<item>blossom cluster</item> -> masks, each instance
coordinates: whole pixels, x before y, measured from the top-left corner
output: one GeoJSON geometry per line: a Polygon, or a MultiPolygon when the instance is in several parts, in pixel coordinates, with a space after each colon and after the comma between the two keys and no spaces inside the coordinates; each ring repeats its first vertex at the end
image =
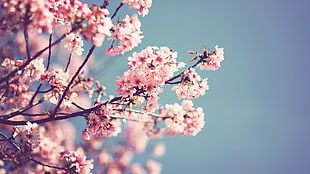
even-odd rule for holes
{"type": "Polygon", "coordinates": [[[144,16],[148,14],[149,12],[149,10],[148,10],[152,5],[152,0],[122,0],[122,3],[128,4],[130,8],[133,8],[137,9],[139,14],[144,16]]]}
{"type": "Polygon", "coordinates": [[[113,119],[112,119],[107,115],[98,115],[94,113],[90,113],[87,117],[88,126],[83,132],[83,137],[85,140],[89,140],[91,135],[95,135],[97,137],[108,137],[117,136],[121,131],[119,120],[113,119]]]}
{"type": "Polygon", "coordinates": [[[94,5],[90,7],[84,2],[77,0],[42,0],[38,1],[28,0],[1,0],[0,3],[2,3],[3,8],[3,16],[1,20],[1,25],[5,29],[15,30],[11,26],[29,29],[36,32],[43,32],[52,33],[56,25],[68,25],[72,27],[75,32],[80,32],[82,36],[86,39],[90,39],[94,45],[98,47],[101,46],[106,36],[111,35],[110,30],[113,27],[112,22],[110,17],[106,17],[109,15],[109,11],[103,8],[99,8],[94,5]]]}
{"type": "Polygon", "coordinates": [[[93,163],[92,165],[93,160],[86,160],[86,157],[82,148],[79,148],[77,151],[65,152],[62,153],[61,156],[66,162],[67,165],[69,169],[69,173],[71,172],[76,173],[80,173],[85,174],[90,173],[90,170],[93,169],[93,163]]]}
{"type": "Polygon", "coordinates": [[[118,87],[117,91],[121,96],[125,97],[129,97],[134,100],[133,102],[137,104],[143,102],[145,98],[148,104],[146,105],[144,109],[152,111],[158,107],[158,95],[162,90],[160,87],[164,85],[166,80],[167,80],[172,76],[175,71],[184,66],[183,62],[176,62],[177,53],[166,47],[150,47],[150,46],[138,53],[133,53],[133,56],[128,58],[130,70],[126,71],[123,75],[123,77],[117,77],[120,79],[115,82],[118,87]],[[139,96],[143,96],[136,98],[133,96],[139,96]]]}
{"type": "Polygon", "coordinates": [[[68,49],[69,51],[78,55],[81,56],[83,51],[84,51],[83,46],[83,41],[81,37],[76,33],[71,33],[67,34],[65,39],[63,40],[65,44],[64,47],[68,49]]]}
{"type": "MultiPolygon", "coordinates": [[[[43,63],[43,58],[39,58],[33,61],[22,70],[18,70],[15,76],[10,79],[10,84],[4,84],[0,85],[0,91],[2,94],[0,101],[4,104],[0,107],[0,111],[10,108],[10,110],[14,110],[19,107],[25,107],[29,102],[33,93],[33,92],[30,88],[32,82],[38,81],[45,70],[45,67],[43,63]]],[[[5,78],[8,74],[17,69],[24,64],[25,60],[17,60],[13,59],[5,58],[0,67],[0,78],[5,78]]]]}
{"type": "Polygon", "coordinates": [[[114,25],[112,29],[113,33],[109,40],[113,40],[113,42],[117,42],[116,46],[111,48],[106,49],[106,54],[109,55],[114,55],[123,54],[126,52],[131,50],[136,47],[141,43],[141,39],[144,37],[139,35],[143,33],[140,30],[141,24],[136,13],[130,18],[127,14],[126,16],[123,20],[115,24],[114,25]]]}
{"type": "Polygon", "coordinates": [[[19,144],[22,149],[20,149],[26,153],[28,153],[34,150],[34,148],[38,147],[40,143],[40,136],[38,128],[38,125],[35,123],[27,122],[27,125],[23,126],[16,126],[14,129],[13,137],[18,144],[19,144]]]}
{"type": "Polygon", "coordinates": [[[201,78],[197,72],[193,68],[189,68],[191,69],[188,69],[181,74],[181,81],[177,86],[173,86],[171,90],[175,90],[177,95],[179,99],[189,99],[196,98],[200,96],[205,94],[205,91],[209,89],[209,87],[207,83],[207,78],[203,79],[201,79],[201,78]]]}
{"type": "Polygon", "coordinates": [[[177,135],[175,134],[188,135],[195,136],[203,128],[205,123],[203,110],[201,107],[195,108],[192,107],[193,105],[192,101],[188,100],[184,100],[181,105],[177,104],[177,103],[173,105],[167,105],[166,104],[165,109],[163,114],[168,118],[165,120],[167,135],[177,135]]]}
{"type": "Polygon", "coordinates": [[[28,26],[29,29],[39,32],[45,32],[52,33],[53,28],[53,24],[55,20],[54,15],[50,10],[50,8],[55,0],[38,1],[28,0],[1,0],[0,3],[2,3],[3,9],[2,7],[3,19],[1,20],[1,24],[4,28],[13,30],[16,29],[11,26],[18,27],[28,26]]]}
{"type": "MultiPolygon", "coordinates": [[[[219,48],[217,44],[215,47],[215,51],[212,53],[207,53],[207,50],[205,50],[206,58],[203,62],[199,64],[200,69],[203,70],[215,70],[221,67],[221,63],[224,59],[224,48],[219,48]]],[[[193,54],[197,54],[199,53],[191,52],[189,53],[193,54]]]]}
{"type": "Polygon", "coordinates": [[[58,4],[57,2],[58,6],[54,7],[53,11],[56,16],[57,21],[60,21],[65,24],[71,24],[74,30],[76,30],[80,32],[82,36],[86,39],[90,39],[95,46],[100,47],[104,41],[105,37],[111,35],[110,30],[113,25],[110,17],[106,17],[109,15],[109,10],[102,8],[98,8],[97,6],[93,5],[90,7],[84,2],[76,0],[71,1],[67,0],[62,0],[64,1],[58,4]]]}

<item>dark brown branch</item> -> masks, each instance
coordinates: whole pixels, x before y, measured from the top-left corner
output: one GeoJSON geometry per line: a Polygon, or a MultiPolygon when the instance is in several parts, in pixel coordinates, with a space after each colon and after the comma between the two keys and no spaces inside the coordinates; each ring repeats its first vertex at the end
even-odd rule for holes
{"type": "Polygon", "coordinates": [[[69,55],[68,61],[66,65],[65,70],[64,72],[68,72],[67,71],[71,62],[72,54],[71,52],[69,55]]]}
{"type": "Polygon", "coordinates": [[[48,56],[48,60],[46,68],[46,70],[48,70],[50,65],[51,53],[52,45],[51,47],[52,39],[52,34],[50,34],[49,39],[49,43],[48,56]]]}
{"type": "Polygon", "coordinates": [[[24,33],[23,31],[24,36],[26,49],[27,59],[30,59],[31,57],[29,45],[29,39],[28,30],[29,18],[30,6],[26,6],[26,10],[24,20],[24,33]]]}
{"type": "Polygon", "coordinates": [[[25,111],[26,111],[35,106],[43,102],[44,100],[44,98],[41,98],[37,103],[33,104],[34,103],[29,103],[29,105],[24,108],[21,109],[23,110],[16,111],[11,113],[7,115],[0,115],[1,118],[7,120],[5,119],[9,119],[18,115],[23,115],[25,111]]]}
{"type": "MultiPolygon", "coordinates": [[[[82,111],[80,111],[68,114],[67,115],[63,113],[57,113],[65,116],[51,117],[46,118],[37,120],[30,121],[33,123],[41,124],[44,123],[52,121],[63,120],[75,117],[82,116],[84,117],[88,115],[88,114],[97,110],[101,107],[109,103],[113,103],[122,99],[124,97],[116,97],[112,99],[101,104],[82,111]]],[[[27,121],[13,121],[4,119],[0,119],[0,124],[13,125],[26,125],[27,121]]]]}
{"type": "Polygon", "coordinates": [[[64,99],[69,91],[69,90],[75,79],[84,67],[88,61],[93,52],[95,48],[95,45],[93,45],[90,49],[86,57],[83,62],[74,75],[66,88],[57,104],[52,114],[51,113],[51,117],[55,117],[58,110],[64,99]]]}
{"type": "Polygon", "coordinates": [[[29,58],[25,61],[26,62],[14,70],[12,71],[6,76],[0,79],[0,84],[1,84],[9,79],[10,79],[10,77],[14,76],[17,72],[23,69],[27,66],[34,60],[37,58],[47,50],[51,47],[52,47],[60,42],[61,42],[62,39],[65,38],[66,34],[63,35],[57,40],[50,45],[52,46],[49,46],[36,53],[32,58],[29,58]]]}
{"type": "Polygon", "coordinates": [[[122,3],[120,3],[120,4],[116,9],[112,16],[111,17],[112,20],[116,15],[117,13],[124,4],[122,3]]]}
{"type": "Polygon", "coordinates": [[[68,170],[68,168],[63,167],[59,167],[51,165],[45,164],[39,161],[34,159],[30,156],[29,156],[26,158],[40,165],[51,168],[62,170],[68,170]]]}
{"type": "Polygon", "coordinates": [[[197,66],[201,63],[204,62],[207,57],[207,55],[200,55],[199,57],[200,59],[193,65],[184,70],[178,74],[169,79],[170,80],[165,81],[165,84],[178,84],[182,82],[182,80],[175,82],[171,82],[174,80],[180,77],[181,77],[182,73],[183,73],[187,70],[192,69],[190,68],[195,68],[197,66]]]}

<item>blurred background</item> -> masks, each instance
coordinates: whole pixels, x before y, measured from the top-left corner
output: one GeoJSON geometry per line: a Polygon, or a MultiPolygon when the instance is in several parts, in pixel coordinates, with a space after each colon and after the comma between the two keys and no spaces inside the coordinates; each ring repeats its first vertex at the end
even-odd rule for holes
{"type": "MultiPolygon", "coordinates": [[[[210,89],[206,95],[194,101],[195,107],[203,107],[206,115],[206,124],[202,132],[194,137],[177,136],[173,137],[166,137],[162,140],[166,145],[167,151],[164,157],[157,160],[163,164],[162,174],[189,173],[226,174],[273,174],[277,173],[286,174],[310,174],[310,109],[309,102],[310,94],[309,71],[310,59],[309,55],[310,37],[309,2],[305,0],[233,0],[193,0],[189,1],[169,0],[162,1],[154,0],[148,16],[140,17],[144,38],[141,45],[132,51],[139,52],[147,46],[167,46],[174,49],[178,52],[178,59],[185,62],[192,57],[186,52],[190,50],[202,52],[204,46],[212,50],[216,44],[225,48],[225,59],[220,69],[216,71],[202,71],[202,76],[209,78],[210,89]]],[[[99,76],[103,84],[108,87],[107,94],[115,94],[115,75],[121,76],[127,68],[127,58],[132,52],[119,56],[112,57],[102,56],[105,48],[97,50],[96,61],[101,60],[99,68],[103,71],[99,76]]],[[[169,92],[169,86],[161,97],[161,104],[179,102],[174,92],[169,92]]],[[[121,9],[120,18],[128,12],[132,15],[136,10],[126,10],[127,5],[121,9]]],[[[110,2],[112,7],[114,2],[110,2]]]]}

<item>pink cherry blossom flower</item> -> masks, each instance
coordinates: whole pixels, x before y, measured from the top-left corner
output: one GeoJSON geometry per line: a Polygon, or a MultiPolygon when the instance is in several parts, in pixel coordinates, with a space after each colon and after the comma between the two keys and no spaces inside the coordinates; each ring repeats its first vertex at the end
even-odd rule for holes
{"type": "Polygon", "coordinates": [[[196,98],[200,96],[205,94],[205,91],[209,89],[209,87],[207,83],[208,78],[202,79],[201,78],[198,73],[196,73],[195,69],[191,68],[182,73],[182,81],[177,86],[173,86],[171,89],[176,91],[176,93],[179,99],[189,99],[196,98]]]}
{"type": "Polygon", "coordinates": [[[14,131],[13,136],[14,140],[18,143],[24,152],[29,152],[34,150],[34,148],[38,147],[40,143],[40,135],[38,130],[38,126],[36,123],[32,123],[28,121],[27,124],[27,125],[22,126],[18,126],[14,127],[14,131]]]}
{"type": "Polygon", "coordinates": [[[127,141],[127,142],[134,152],[140,153],[143,152],[146,147],[148,140],[148,138],[145,131],[143,130],[144,126],[144,124],[142,123],[130,121],[128,121],[127,124],[127,128],[125,136],[125,138],[127,141]]]}
{"type": "Polygon", "coordinates": [[[70,171],[76,173],[86,174],[90,174],[91,173],[90,170],[93,169],[93,160],[86,160],[86,157],[82,148],[78,148],[78,150],[76,151],[71,151],[63,152],[61,156],[65,160],[70,171]]]}
{"type": "Polygon", "coordinates": [[[152,155],[156,157],[160,157],[164,155],[165,151],[165,145],[163,143],[160,143],[156,144],[152,151],[152,155]]]}
{"type": "Polygon", "coordinates": [[[146,164],[146,168],[147,168],[149,174],[160,174],[161,172],[161,164],[153,160],[148,160],[146,164]]]}
{"type": "Polygon", "coordinates": [[[147,104],[143,108],[148,111],[153,111],[158,108],[158,94],[162,91],[162,87],[168,79],[172,76],[175,71],[184,66],[182,62],[176,62],[177,53],[166,47],[147,47],[147,48],[138,53],[134,52],[132,57],[128,57],[130,70],[124,72],[123,77],[117,77],[120,79],[115,81],[118,87],[117,92],[125,97],[129,96],[133,101],[133,103],[137,103],[141,104],[135,96],[145,96],[147,104]]]}
{"type": "Polygon", "coordinates": [[[215,70],[221,67],[221,63],[224,59],[224,48],[218,48],[218,46],[217,44],[215,48],[216,50],[212,53],[208,54],[208,60],[200,64],[199,66],[201,70],[215,70]]]}
{"type": "Polygon", "coordinates": [[[126,16],[123,20],[115,24],[112,29],[113,33],[109,40],[117,41],[117,43],[115,47],[106,49],[106,54],[108,55],[114,55],[123,54],[126,52],[131,50],[136,47],[141,43],[141,38],[142,40],[143,36],[139,35],[143,33],[140,31],[141,24],[138,18],[138,15],[134,14],[131,18],[127,15],[126,16]]]}
{"type": "Polygon", "coordinates": [[[201,131],[205,124],[204,117],[203,109],[200,107],[196,108],[198,109],[192,109],[186,113],[185,117],[184,122],[186,126],[183,131],[182,135],[189,135],[193,136],[197,135],[197,133],[201,131]]]}
{"type": "Polygon", "coordinates": [[[129,8],[133,8],[138,9],[138,12],[139,14],[144,16],[148,14],[149,12],[149,10],[148,10],[152,5],[152,0],[122,0],[122,3],[128,3],[129,7],[129,8]]]}
{"type": "Polygon", "coordinates": [[[53,3],[52,0],[41,1],[25,0],[4,0],[3,4],[2,13],[4,15],[4,19],[1,24],[2,26],[6,26],[10,29],[11,26],[18,25],[18,27],[22,28],[25,26],[30,30],[32,30],[36,32],[45,32],[52,33],[52,31],[54,24],[54,14],[50,11],[50,7],[53,3]],[[28,25],[25,25],[24,24],[24,19],[28,25]],[[25,19],[24,18],[25,16],[29,17],[25,19]]]}
{"type": "Polygon", "coordinates": [[[188,100],[184,100],[181,105],[177,104],[177,103],[173,105],[166,105],[165,108],[167,108],[163,111],[163,115],[167,117],[165,120],[166,128],[166,134],[169,135],[175,135],[179,134],[184,135],[188,135],[195,136],[203,128],[205,123],[203,109],[199,107],[195,108],[191,107],[193,106],[192,102],[188,100]]]}
{"type": "Polygon", "coordinates": [[[83,132],[83,138],[86,138],[87,141],[91,135],[95,135],[97,137],[110,137],[117,136],[121,131],[120,124],[119,120],[108,118],[110,117],[105,116],[101,116],[94,113],[90,113],[87,117],[88,126],[83,132]]]}
{"type": "Polygon", "coordinates": [[[81,37],[77,34],[73,33],[69,33],[69,35],[68,33],[63,41],[65,43],[64,47],[68,49],[69,51],[78,55],[81,56],[83,51],[84,51],[83,46],[83,41],[81,37]]]}
{"type": "Polygon", "coordinates": [[[146,172],[144,168],[139,164],[137,163],[135,163],[130,166],[130,170],[132,173],[133,174],[146,174],[146,172]]]}

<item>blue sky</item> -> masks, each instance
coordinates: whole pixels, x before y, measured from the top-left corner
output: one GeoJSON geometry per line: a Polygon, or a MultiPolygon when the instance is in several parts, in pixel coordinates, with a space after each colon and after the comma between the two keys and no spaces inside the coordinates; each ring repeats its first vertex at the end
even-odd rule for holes
{"type": "MultiPolygon", "coordinates": [[[[225,49],[225,59],[220,70],[212,72],[203,72],[203,76],[209,78],[210,89],[204,97],[194,100],[195,106],[203,107],[206,114],[206,126],[196,137],[167,137],[163,139],[167,146],[167,154],[159,160],[163,165],[163,173],[250,174],[272,174],[276,173],[287,174],[295,173],[302,174],[310,174],[310,138],[309,133],[310,129],[309,84],[309,68],[310,58],[308,52],[310,44],[309,3],[304,0],[262,0],[258,1],[248,0],[196,0],[188,1],[168,0],[162,1],[154,0],[148,16],[140,17],[145,38],[140,46],[133,51],[140,51],[149,45],[156,46],[167,46],[176,50],[180,60],[186,61],[191,57],[185,52],[189,50],[202,51],[204,45],[212,49],[217,44],[225,49]]],[[[110,57],[107,63],[102,77],[104,82],[111,83],[106,86],[112,86],[116,75],[121,75],[125,67],[129,53],[124,56],[110,57]]],[[[162,103],[172,103],[177,102],[173,93],[161,97],[162,103]]]]}

